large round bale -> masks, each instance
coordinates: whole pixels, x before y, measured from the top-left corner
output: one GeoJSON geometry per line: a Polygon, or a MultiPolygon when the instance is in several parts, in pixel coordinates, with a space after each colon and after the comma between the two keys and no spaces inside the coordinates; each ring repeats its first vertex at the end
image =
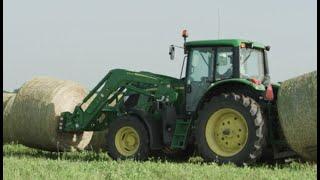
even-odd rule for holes
{"type": "Polygon", "coordinates": [[[13,93],[3,93],[3,143],[9,143],[14,142],[14,130],[12,125],[13,125],[8,117],[10,115],[13,103],[16,95],[13,93]]]}
{"type": "Polygon", "coordinates": [[[83,150],[88,144],[92,136],[92,132],[66,133],[57,132],[58,123],[61,112],[68,111],[73,112],[76,105],[80,103],[87,93],[85,89],[80,85],[74,82],[45,77],[37,77],[25,83],[19,90],[14,100],[8,120],[13,125],[14,137],[18,142],[27,146],[40,149],[51,151],[83,150]]]}
{"type": "Polygon", "coordinates": [[[11,97],[15,96],[15,93],[9,93],[3,92],[3,112],[5,108],[5,106],[6,106],[8,102],[11,97]]]}
{"type": "Polygon", "coordinates": [[[306,159],[313,161],[317,161],[317,71],[313,71],[313,72],[305,74],[295,78],[293,78],[283,82],[280,87],[278,94],[278,98],[277,102],[279,118],[282,130],[287,141],[293,150],[306,159]]]}

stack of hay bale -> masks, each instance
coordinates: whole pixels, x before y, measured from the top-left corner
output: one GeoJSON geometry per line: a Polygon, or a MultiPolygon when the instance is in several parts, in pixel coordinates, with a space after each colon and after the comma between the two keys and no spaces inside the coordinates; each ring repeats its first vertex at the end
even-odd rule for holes
{"type": "Polygon", "coordinates": [[[306,159],[313,161],[317,161],[317,71],[313,71],[313,72],[302,75],[298,77],[287,80],[282,82],[278,93],[277,107],[278,107],[279,120],[285,137],[289,145],[293,150],[306,159]]]}

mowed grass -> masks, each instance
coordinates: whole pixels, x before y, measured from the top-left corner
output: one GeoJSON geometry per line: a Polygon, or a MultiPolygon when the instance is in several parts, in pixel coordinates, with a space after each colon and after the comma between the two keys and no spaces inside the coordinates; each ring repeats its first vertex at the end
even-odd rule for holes
{"type": "Polygon", "coordinates": [[[33,149],[20,145],[3,145],[3,175],[5,180],[15,179],[78,179],[76,180],[85,179],[147,179],[153,180],[160,179],[176,179],[180,180],[189,179],[300,179],[316,179],[317,172],[315,164],[304,163],[304,164],[294,162],[286,164],[277,165],[258,165],[241,167],[237,167],[231,164],[219,166],[213,163],[203,163],[200,158],[192,158],[187,162],[182,163],[153,160],[142,162],[138,162],[130,160],[122,161],[113,161],[104,153],[84,152],[52,153],[33,149]]]}

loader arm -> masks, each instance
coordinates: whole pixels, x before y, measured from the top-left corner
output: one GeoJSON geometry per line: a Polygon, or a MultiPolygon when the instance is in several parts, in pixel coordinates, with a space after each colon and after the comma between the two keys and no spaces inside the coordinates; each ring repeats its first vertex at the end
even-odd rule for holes
{"type": "Polygon", "coordinates": [[[171,86],[170,83],[171,82],[166,79],[144,72],[137,72],[129,71],[121,69],[114,69],[109,72],[83,100],[80,104],[76,106],[73,113],[69,112],[65,112],[61,113],[59,126],[58,130],[65,132],[75,132],[88,131],[103,130],[106,126],[96,126],[99,124],[105,124],[105,118],[101,121],[100,117],[105,109],[113,109],[117,113],[116,105],[110,106],[110,103],[117,99],[119,94],[123,94],[135,92],[135,93],[142,94],[153,97],[159,101],[170,103],[176,102],[178,94],[171,86]],[[88,102],[92,97],[93,99],[89,104],[85,110],[81,106],[88,102]],[[153,91],[148,91],[152,86],[153,91]]]}

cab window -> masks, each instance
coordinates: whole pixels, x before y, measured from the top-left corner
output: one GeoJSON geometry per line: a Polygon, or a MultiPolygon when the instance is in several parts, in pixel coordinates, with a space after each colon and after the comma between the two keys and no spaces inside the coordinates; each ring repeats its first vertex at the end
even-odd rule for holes
{"type": "Polygon", "coordinates": [[[264,79],[264,73],[265,75],[264,68],[264,60],[263,51],[258,49],[241,48],[240,51],[240,74],[241,78],[255,78],[261,81],[264,79]]]}
{"type": "Polygon", "coordinates": [[[202,81],[203,78],[212,78],[212,73],[213,63],[213,50],[209,48],[195,48],[191,50],[190,54],[188,72],[188,81],[190,82],[194,81],[198,82],[202,81]]]}
{"type": "Polygon", "coordinates": [[[232,77],[233,73],[233,48],[231,47],[221,47],[217,49],[217,57],[215,79],[218,80],[227,79],[232,77]]]}

